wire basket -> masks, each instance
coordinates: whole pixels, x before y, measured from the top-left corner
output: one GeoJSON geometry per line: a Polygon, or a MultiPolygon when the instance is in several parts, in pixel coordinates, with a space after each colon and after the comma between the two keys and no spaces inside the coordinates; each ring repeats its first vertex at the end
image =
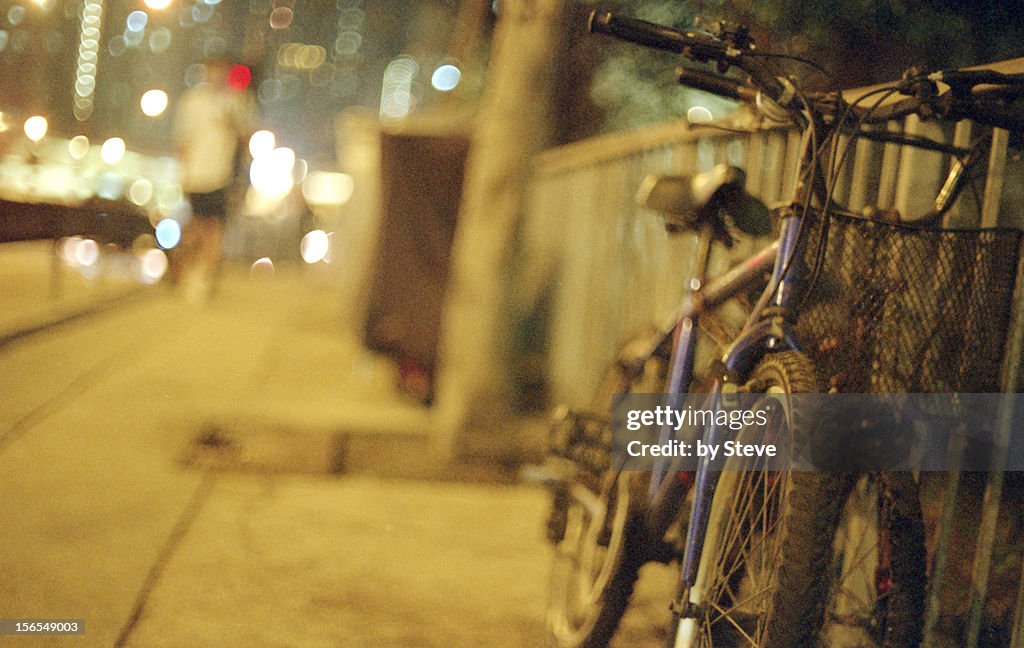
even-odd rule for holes
{"type": "Polygon", "coordinates": [[[804,262],[813,270],[816,258],[824,259],[798,318],[797,333],[804,350],[814,359],[829,387],[845,392],[868,393],[986,393],[1000,391],[1000,373],[1011,312],[1021,233],[1010,229],[957,230],[924,229],[869,220],[836,212],[827,219],[815,219],[815,229],[809,237],[804,262]]]}

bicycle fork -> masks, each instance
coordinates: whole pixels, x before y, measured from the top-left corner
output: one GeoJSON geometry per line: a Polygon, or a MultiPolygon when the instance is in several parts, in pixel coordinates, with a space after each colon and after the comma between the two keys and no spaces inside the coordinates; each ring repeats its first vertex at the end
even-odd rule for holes
{"type": "MultiPolygon", "coordinates": [[[[708,533],[710,512],[720,474],[711,464],[708,456],[700,458],[694,486],[693,506],[690,515],[677,595],[672,605],[675,633],[669,648],[689,648],[693,646],[698,633],[704,594],[698,587],[700,563],[708,533]]],[[[711,408],[718,410],[725,382],[731,376],[747,376],[764,354],[795,346],[787,328],[775,319],[767,320],[761,317],[761,309],[755,309],[742,336],[727,350],[723,363],[723,376],[717,377],[708,400],[711,408]]],[[[765,294],[772,306],[784,309],[790,305],[803,288],[800,281],[801,271],[792,272],[799,263],[800,237],[800,218],[791,214],[783,218],[779,247],[771,279],[765,294]]],[[[712,423],[703,430],[701,441],[709,445],[720,445],[722,434],[718,426],[712,423]]],[[[673,358],[673,367],[677,361],[692,373],[692,358],[673,358]]],[[[661,499],[671,488],[670,480],[665,480],[655,499],[661,499]]],[[[692,350],[681,344],[676,347],[678,357],[692,354],[692,350]]],[[[673,384],[669,388],[683,388],[687,383],[673,384]]]]}

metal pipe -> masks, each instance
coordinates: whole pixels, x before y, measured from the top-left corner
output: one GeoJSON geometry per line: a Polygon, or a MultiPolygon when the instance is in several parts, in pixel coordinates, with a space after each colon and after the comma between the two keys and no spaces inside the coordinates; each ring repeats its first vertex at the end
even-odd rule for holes
{"type": "MultiPolygon", "coordinates": [[[[934,648],[938,645],[936,633],[941,614],[941,596],[947,567],[949,547],[961,472],[958,468],[947,476],[948,481],[944,493],[941,518],[939,524],[939,536],[936,543],[935,558],[928,584],[928,590],[921,648],[934,648]]],[[[963,454],[964,438],[957,430],[950,442],[950,452],[955,464],[959,466],[963,454]]]]}
{"type": "MultiPolygon", "coordinates": [[[[994,544],[1010,435],[1012,430],[1014,410],[1012,394],[1016,392],[1021,378],[1021,355],[1024,351],[1024,315],[1021,304],[1024,299],[1024,257],[1019,257],[1014,295],[1014,311],[1010,334],[1005,353],[1002,379],[1004,395],[999,407],[991,468],[985,490],[971,582],[971,604],[966,643],[967,648],[976,648],[979,639],[991,566],[991,555],[994,544]]],[[[993,155],[991,159],[982,217],[982,226],[996,225],[1002,189],[1008,133],[995,128],[992,143],[993,155]],[[997,151],[1002,151],[1002,157],[996,155],[997,151]]]]}

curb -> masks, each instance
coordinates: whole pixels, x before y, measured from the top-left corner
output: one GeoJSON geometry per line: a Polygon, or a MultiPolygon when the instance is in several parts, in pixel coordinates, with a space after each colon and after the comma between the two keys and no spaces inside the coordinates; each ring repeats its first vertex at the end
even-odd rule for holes
{"type": "Polygon", "coordinates": [[[0,332],[0,348],[26,337],[43,332],[86,317],[97,315],[120,306],[135,302],[153,294],[147,287],[138,287],[122,293],[83,305],[72,305],[34,319],[30,317],[24,319],[31,320],[21,323],[15,323],[13,328],[0,332]]]}

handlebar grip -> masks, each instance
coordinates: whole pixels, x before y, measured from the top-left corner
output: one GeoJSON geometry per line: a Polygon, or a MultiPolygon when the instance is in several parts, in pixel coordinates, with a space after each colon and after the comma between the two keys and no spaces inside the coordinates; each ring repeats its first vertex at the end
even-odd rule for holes
{"type": "Polygon", "coordinates": [[[946,83],[951,86],[967,86],[971,87],[982,84],[1003,85],[1015,85],[1020,86],[1024,81],[1024,74],[1018,73],[1008,74],[986,69],[977,70],[947,70],[930,76],[935,79],[946,83]]]}
{"type": "Polygon", "coordinates": [[[676,53],[681,53],[685,47],[685,35],[673,29],[638,19],[622,16],[609,11],[602,12],[596,10],[591,13],[588,25],[589,31],[593,33],[603,33],[617,38],[653,48],[676,53]]]}
{"type": "Polygon", "coordinates": [[[725,44],[711,37],[693,33],[689,33],[634,18],[626,17],[610,11],[594,11],[590,17],[588,25],[589,32],[606,34],[622,40],[665,51],[682,54],[685,50],[690,50],[691,55],[699,60],[706,59],[714,59],[725,56],[726,52],[725,44]]]}
{"type": "Polygon", "coordinates": [[[736,80],[719,75],[691,69],[684,67],[679,67],[676,71],[677,81],[681,84],[726,98],[748,102],[756,100],[756,90],[751,88],[736,80]]]}

